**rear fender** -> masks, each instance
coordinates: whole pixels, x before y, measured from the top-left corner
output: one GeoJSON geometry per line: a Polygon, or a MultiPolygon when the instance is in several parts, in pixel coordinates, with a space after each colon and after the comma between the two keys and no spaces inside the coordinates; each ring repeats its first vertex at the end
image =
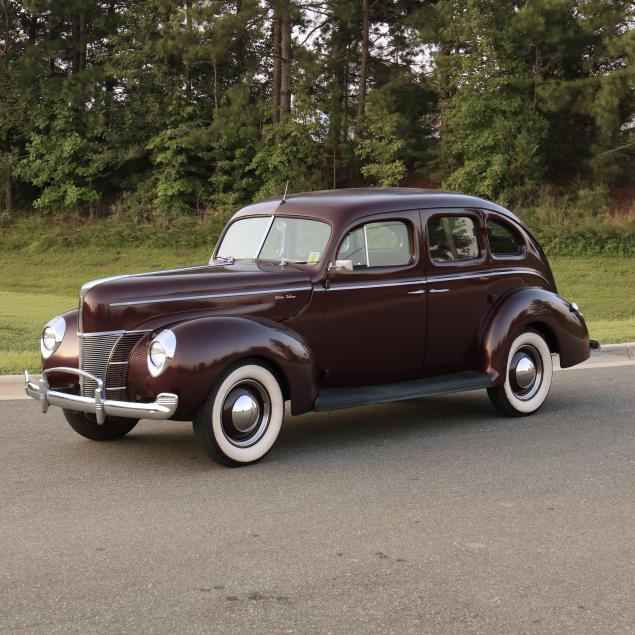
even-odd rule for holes
{"type": "Polygon", "coordinates": [[[561,367],[568,367],[578,364],[589,358],[590,352],[588,331],[582,315],[577,311],[572,311],[570,304],[553,292],[535,287],[517,289],[505,295],[494,308],[491,317],[486,326],[482,343],[481,371],[489,375],[493,385],[499,385],[505,382],[508,353],[513,340],[524,330],[532,327],[544,334],[553,353],[559,353],[561,367]]]}
{"type": "Polygon", "coordinates": [[[263,318],[218,316],[200,318],[182,322],[170,327],[176,337],[176,351],[172,363],[160,376],[153,378],[148,371],[146,357],[151,334],[144,338],[137,346],[131,357],[128,375],[128,398],[146,401],[163,392],[170,392],[179,395],[179,406],[174,419],[191,419],[194,412],[202,404],[219,375],[231,365],[243,359],[257,359],[267,364],[279,375],[286,398],[290,399],[292,414],[299,414],[311,410],[317,395],[317,376],[312,352],[301,336],[280,324],[263,318]]]}

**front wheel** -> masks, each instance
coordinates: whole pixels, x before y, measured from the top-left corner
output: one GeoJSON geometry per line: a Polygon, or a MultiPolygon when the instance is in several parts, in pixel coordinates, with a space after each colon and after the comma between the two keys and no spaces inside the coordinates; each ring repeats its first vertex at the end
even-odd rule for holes
{"type": "Polygon", "coordinates": [[[552,380],[553,368],[551,352],[544,338],[534,330],[527,330],[519,335],[512,343],[508,356],[505,384],[488,389],[488,394],[492,403],[499,411],[508,416],[524,416],[534,413],[542,406],[549,392],[552,380]]]}
{"type": "Polygon", "coordinates": [[[105,441],[118,439],[123,437],[135,427],[139,420],[122,417],[115,417],[107,416],[103,424],[98,424],[95,415],[71,410],[63,409],[63,413],[68,423],[77,433],[86,438],[96,441],[105,441]]]}
{"type": "Polygon", "coordinates": [[[266,367],[252,363],[243,363],[229,371],[218,380],[205,401],[194,416],[193,426],[197,439],[208,456],[228,466],[234,467],[254,463],[260,459],[270,450],[278,436],[281,426],[284,413],[284,399],[276,377],[266,367]]]}

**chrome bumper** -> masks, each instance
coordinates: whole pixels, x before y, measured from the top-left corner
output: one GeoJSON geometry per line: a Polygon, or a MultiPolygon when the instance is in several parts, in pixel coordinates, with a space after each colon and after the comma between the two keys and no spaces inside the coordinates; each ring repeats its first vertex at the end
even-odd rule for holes
{"type": "Polygon", "coordinates": [[[104,424],[106,416],[123,417],[139,419],[168,419],[175,413],[178,403],[178,396],[171,393],[160,393],[154,403],[140,403],[120,401],[106,399],[103,383],[101,379],[79,369],[63,367],[45,369],[38,383],[31,381],[29,373],[25,370],[25,391],[28,396],[41,402],[42,413],[47,413],[49,405],[58,406],[65,409],[95,414],[98,424],[104,424]],[[87,397],[51,390],[48,383],[47,374],[58,372],[71,374],[90,379],[96,382],[95,398],[87,397]]]}

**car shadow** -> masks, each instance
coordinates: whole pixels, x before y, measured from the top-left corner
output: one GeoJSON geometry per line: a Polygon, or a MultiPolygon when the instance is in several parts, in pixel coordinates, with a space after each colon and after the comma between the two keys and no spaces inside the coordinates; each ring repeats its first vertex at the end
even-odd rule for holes
{"type": "MultiPolygon", "coordinates": [[[[297,417],[286,414],[280,435],[270,454],[257,466],[300,464],[308,468],[312,460],[319,462],[338,453],[373,451],[379,446],[420,443],[440,435],[451,435],[482,429],[484,425],[505,425],[505,418],[497,416],[485,396],[473,393],[413,400],[320,413],[311,412],[297,417]]],[[[114,462],[122,466],[126,463],[137,466],[143,464],[145,469],[156,467],[162,470],[181,469],[208,471],[223,467],[206,457],[198,446],[190,422],[164,422],[142,421],[128,436],[115,442],[91,444],[93,459],[97,461],[114,462]]],[[[85,454],[86,448],[83,441],[74,437],[73,447],[85,454]]]]}

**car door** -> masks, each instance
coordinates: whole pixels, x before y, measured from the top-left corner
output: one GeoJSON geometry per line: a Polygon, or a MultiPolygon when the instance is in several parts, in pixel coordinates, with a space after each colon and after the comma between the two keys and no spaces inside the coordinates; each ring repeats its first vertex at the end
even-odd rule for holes
{"type": "Polygon", "coordinates": [[[425,376],[434,376],[474,369],[478,362],[478,343],[481,326],[489,310],[489,263],[484,234],[482,214],[479,210],[441,210],[422,212],[422,227],[425,234],[425,260],[428,277],[428,326],[425,365],[425,376]]]}
{"type": "Polygon", "coordinates": [[[354,386],[378,384],[416,378],[422,376],[425,340],[426,306],[425,277],[420,256],[420,219],[417,211],[373,215],[354,224],[345,231],[333,254],[326,282],[325,324],[325,384],[331,386],[354,386]]]}

